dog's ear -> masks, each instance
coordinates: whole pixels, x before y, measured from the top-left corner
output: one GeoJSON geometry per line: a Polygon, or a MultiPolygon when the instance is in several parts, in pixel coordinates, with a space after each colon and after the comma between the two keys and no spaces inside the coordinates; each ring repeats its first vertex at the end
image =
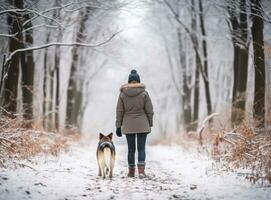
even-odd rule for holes
{"type": "Polygon", "coordinates": [[[112,141],[113,135],[113,133],[111,132],[108,136],[112,141]]]}
{"type": "Polygon", "coordinates": [[[101,140],[104,136],[102,133],[99,133],[99,139],[101,140]]]}

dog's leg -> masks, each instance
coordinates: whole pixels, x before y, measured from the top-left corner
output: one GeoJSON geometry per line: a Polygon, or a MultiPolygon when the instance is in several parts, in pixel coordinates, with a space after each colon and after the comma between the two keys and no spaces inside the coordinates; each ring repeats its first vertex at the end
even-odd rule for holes
{"type": "Polygon", "coordinates": [[[110,167],[110,171],[109,176],[111,179],[113,176],[113,169],[114,168],[110,167]]]}
{"type": "Polygon", "coordinates": [[[113,176],[114,163],[113,159],[111,159],[110,164],[110,168],[109,177],[112,178],[113,176]]]}
{"type": "Polygon", "coordinates": [[[113,176],[113,172],[115,160],[115,153],[113,153],[111,157],[110,164],[110,172],[109,177],[112,178],[113,176]]]}
{"type": "Polygon", "coordinates": [[[102,176],[104,180],[106,177],[106,169],[103,165],[102,172],[102,176]]]}
{"type": "Polygon", "coordinates": [[[101,171],[101,167],[99,165],[98,176],[101,176],[102,175],[101,171]]]}
{"type": "Polygon", "coordinates": [[[101,174],[102,178],[105,178],[106,174],[105,173],[105,164],[104,157],[102,157],[101,162],[101,174]]]}
{"type": "Polygon", "coordinates": [[[101,170],[102,166],[101,156],[97,153],[97,157],[98,169],[98,176],[101,176],[102,174],[101,170]]]}
{"type": "Polygon", "coordinates": [[[104,170],[105,164],[103,152],[99,152],[98,156],[98,160],[99,170],[98,175],[104,178],[105,176],[104,170]]]}

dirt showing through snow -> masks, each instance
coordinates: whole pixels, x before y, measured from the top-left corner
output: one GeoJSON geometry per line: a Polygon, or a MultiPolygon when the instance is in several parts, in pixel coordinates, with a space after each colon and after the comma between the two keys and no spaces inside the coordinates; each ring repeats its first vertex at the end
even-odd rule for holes
{"type": "Polygon", "coordinates": [[[103,179],[97,176],[98,169],[95,155],[96,145],[90,145],[86,147],[73,146],[69,152],[63,153],[57,157],[37,157],[28,161],[19,161],[26,166],[15,169],[0,169],[0,200],[45,199],[73,200],[80,199],[142,199],[227,199],[231,200],[236,199],[271,199],[271,187],[264,187],[256,184],[252,184],[235,173],[222,172],[218,173],[212,170],[212,161],[204,156],[182,150],[180,146],[147,146],[147,161],[146,172],[149,177],[144,179],[134,178],[127,178],[126,146],[116,144],[117,155],[113,179],[103,179]]]}

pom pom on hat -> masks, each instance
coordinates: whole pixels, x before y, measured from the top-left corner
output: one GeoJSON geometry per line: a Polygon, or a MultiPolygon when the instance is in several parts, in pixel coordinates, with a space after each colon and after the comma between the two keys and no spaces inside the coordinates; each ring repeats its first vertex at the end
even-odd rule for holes
{"type": "Polygon", "coordinates": [[[130,82],[135,81],[139,83],[140,83],[140,78],[136,70],[134,69],[132,70],[131,71],[128,78],[128,83],[132,83],[130,82]]]}

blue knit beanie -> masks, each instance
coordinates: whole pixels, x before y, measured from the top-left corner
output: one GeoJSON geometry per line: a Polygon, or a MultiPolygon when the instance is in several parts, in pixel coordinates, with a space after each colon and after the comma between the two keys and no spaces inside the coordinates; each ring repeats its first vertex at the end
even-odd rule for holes
{"type": "Polygon", "coordinates": [[[134,70],[131,70],[130,75],[129,73],[128,83],[132,83],[130,82],[135,81],[139,83],[140,83],[140,78],[136,70],[132,69],[134,70]]]}

